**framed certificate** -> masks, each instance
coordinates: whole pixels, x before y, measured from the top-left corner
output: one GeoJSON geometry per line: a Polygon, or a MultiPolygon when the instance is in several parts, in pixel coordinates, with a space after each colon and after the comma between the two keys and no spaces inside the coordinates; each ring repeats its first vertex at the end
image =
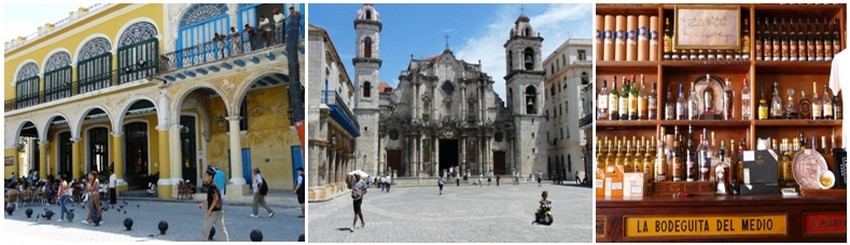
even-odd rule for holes
{"type": "Polygon", "coordinates": [[[701,5],[675,5],[675,28],[674,49],[710,49],[719,50],[740,49],[741,45],[740,40],[741,27],[740,22],[740,6],[726,5],[715,6],[701,5]]]}

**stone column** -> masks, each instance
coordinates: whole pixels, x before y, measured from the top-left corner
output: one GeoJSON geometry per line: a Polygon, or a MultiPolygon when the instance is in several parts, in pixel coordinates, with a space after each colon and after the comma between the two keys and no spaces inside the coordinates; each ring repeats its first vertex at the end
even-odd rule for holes
{"type": "Polygon", "coordinates": [[[423,156],[422,152],[424,147],[423,146],[423,140],[421,135],[417,135],[416,138],[415,145],[416,143],[416,160],[418,168],[417,169],[417,177],[422,177],[422,171],[424,170],[423,163],[423,156]]]}
{"type": "MultiPolygon", "coordinates": [[[[81,152],[82,145],[81,138],[71,138],[72,144],[72,164],[71,175],[73,179],[79,179],[82,173],[81,158],[82,153],[81,152]]],[[[17,153],[15,156],[17,157],[17,153]]]]}
{"type": "MultiPolygon", "coordinates": [[[[171,196],[176,198],[178,189],[177,190],[176,185],[180,179],[181,180],[183,176],[182,173],[183,164],[182,157],[182,143],[180,138],[181,134],[182,125],[178,124],[174,124],[169,128],[168,139],[170,166],[171,177],[169,185],[173,187],[171,191],[171,196]]],[[[161,192],[165,191],[160,189],[159,191],[161,192]]],[[[164,179],[161,176],[160,179],[164,179]]]]}
{"type": "Polygon", "coordinates": [[[468,173],[469,170],[467,166],[466,157],[466,138],[465,136],[461,136],[460,143],[459,142],[460,152],[460,156],[459,163],[465,171],[463,172],[468,173]]]}
{"type": "Polygon", "coordinates": [[[432,153],[433,151],[432,157],[432,161],[433,159],[435,170],[436,168],[435,174],[439,174],[442,169],[440,169],[439,154],[439,139],[435,138],[433,138],[433,146],[432,153]]]}
{"type": "Polygon", "coordinates": [[[320,158],[322,150],[321,151],[321,146],[314,145],[311,143],[309,147],[311,149],[307,152],[309,155],[310,162],[308,165],[308,180],[307,178],[308,186],[316,187],[320,185],[319,184],[318,166],[324,160],[320,158]]]}
{"type": "Polygon", "coordinates": [[[48,164],[47,161],[48,149],[49,141],[39,141],[39,179],[47,179],[48,172],[49,172],[47,168],[48,164]]]}
{"type": "Polygon", "coordinates": [[[159,181],[157,182],[158,188],[158,194],[159,198],[172,198],[172,191],[174,185],[171,181],[171,164],[170,156],[171,154],[169,144],[169,131],[167,125],[160,125],[156,127],[158,135],[158,161],[159,181]]]}
{"type": "Polygon", "coordinates": [[[125,167],[124,158],[124,137],[123,132],[113,132],[112,137],[113,135],[112,154],[112,159],[114,163],[113,168],[117,178],[117,182],[116,191],[119,189],[118,186],[125,186],[126,182],[124,180],[125,167]]]}
{"type": "MultiPolygon", "coordinates": [[[[229,136],[230,142],[231,162],[230,166],[231,170],[231,177],[230,181],[233,187],[235,188],[244,189],[237,193],[242,196],[247,190],[246,181],[243,176],[242,152],[241,145],[240,122],[242,118],[238,116],[234,116],[232,117],[228,117],[230,131],[229,136]]],[[[229,192],[233,194],[238,192],[229,192]]],[[[229,188],[231,185],[228,185],[229,188]]]]}
{"type": "Polygon", "coordinates": [[[338,174],[336,168],[337,161],[336,160],[336,154],[333,148],[330,148],[329,154],[328,157],[328,164],[329,166],[327,172],[328,170],[327,181],[329,185],[337,184],[336,183],[336,182],[338,174]]]}

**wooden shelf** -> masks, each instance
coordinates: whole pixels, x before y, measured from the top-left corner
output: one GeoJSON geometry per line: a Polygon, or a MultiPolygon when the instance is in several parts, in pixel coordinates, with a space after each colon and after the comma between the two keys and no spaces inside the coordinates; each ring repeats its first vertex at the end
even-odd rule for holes
{"type": "Polygon", "coordinates": [[[757,73],[767,73],[796,74],[829,74],[831,70],[831,61],[801,62],[766,61],[756,61],[755,64],[757,73]]]}
{"type": "Polygon", "coordinates": [[[756,120],[754,124],[758,127],[835,127],[842,126],[842,120],[818,120],[796,119],[785,120],[781,119],[774,119],[772,120],[756,120]]]}
{"type": "Polygon", "coordinates": [[[751,121],[747,120],[664,120],[660,122],[662,126],[685,126],[692,125],[696,127],[716,127],[739,128],[745,128],[751,126],[751,121]]]}
{"type": "Polygon", "coordinates": [[[596,128],[603,128],[607,129],[620,128],[643,128],[656,127],[658,122],[657,120],[639,120],[635,121],[621,120],[611,121],[613,120],[596,120],[596,128]]]}
{"type": "Polygon", "coordinates": [[[658,4],[596,4],[596,14],[599,15],[651,15],[658,15],[658,4]]]}
{"type": "Polygon", "coordinates": [[[751,61],[747,61],[743,60],[739,61],[710,61],[706,60],[704,61],[682,60],[667,60],[660,62],[665,69],[674,71],[697,72],[715,72],[719,71],[728,72],[748,72],[751,67],[751,61]]]}
{"type": "Polygon", "coordinates": [[[781,13],[786,14],[790,12],[794,14],[805,13],[836,13],[841,10],[844,5],[842,4],[755,4],[755,10],[760,14],[764,12],[777,13],[781,13]]]}
{"type": "Polygon", "coordinates": [[[596,67],[597,73],[606,74],[620,74],[637,73],[656,74],[658,70],[659,61],[596,61],[596,67]]]}

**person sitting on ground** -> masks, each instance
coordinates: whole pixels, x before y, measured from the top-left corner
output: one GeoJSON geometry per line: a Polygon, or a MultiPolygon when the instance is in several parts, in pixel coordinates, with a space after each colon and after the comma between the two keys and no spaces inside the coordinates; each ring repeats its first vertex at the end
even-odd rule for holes
{"type": "Polygon", "coordinates": [[[157,195],[157,185],[151,182],[149,182],[149,189],[147,191],[147,196],[152,197],[157,195]]]}

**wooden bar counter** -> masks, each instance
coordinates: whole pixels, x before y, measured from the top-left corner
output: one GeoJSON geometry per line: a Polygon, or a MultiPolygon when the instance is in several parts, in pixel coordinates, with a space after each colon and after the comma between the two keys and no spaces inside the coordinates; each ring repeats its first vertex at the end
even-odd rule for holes
{"type": "Polygon", "coordinates": [[[757,242],[780,241],[823,241],[846,242],[846,196],[784,196],[778,195],[752,195],[748,196],[734,195],[700,195],[683,198],[661,195],[638,197],[610,198],[597,198],[596,207],[596,237],[598,242],[718,241],[750,241],[757,242]]]}

